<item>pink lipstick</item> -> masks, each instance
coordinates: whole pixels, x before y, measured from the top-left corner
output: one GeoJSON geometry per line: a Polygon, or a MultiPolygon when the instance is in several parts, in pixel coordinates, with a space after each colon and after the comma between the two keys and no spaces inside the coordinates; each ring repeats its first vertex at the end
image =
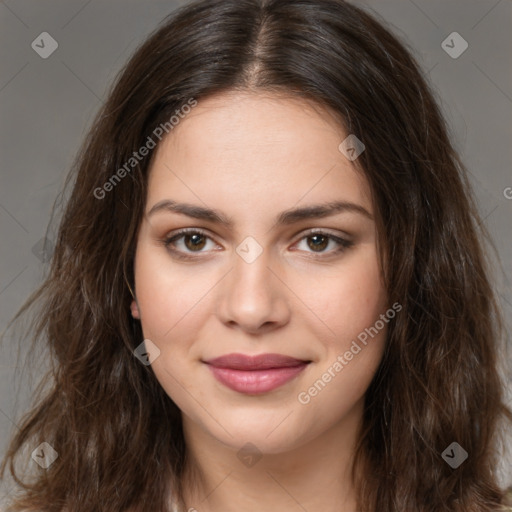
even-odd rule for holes
{"type": "Polygon", "coordinates": [[[263,354],[255,356],[234,353],[205,361],[217,380],[231,389],[240,393],[253,394],[262,394],[276,389],[292,379],[304,370],[310,361],[298,359],[278,354],[263,354]]]}

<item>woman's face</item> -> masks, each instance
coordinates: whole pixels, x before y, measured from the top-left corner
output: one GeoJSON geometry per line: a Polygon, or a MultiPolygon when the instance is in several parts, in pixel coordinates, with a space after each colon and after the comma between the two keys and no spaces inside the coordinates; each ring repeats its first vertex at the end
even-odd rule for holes
{"type": "Polygon", "coordinates": [[[150,170],[145,214],[139,231],[135,262],[136,302],[132,302],[132,315],[140,320],[150,354],[160,352],[150,366],[167,394],[182,409],[185,431],[194,430],[237,450],[250,441],[263,453],[283,453],[336,429],[356,428],[361,418],[364,394],[381,360],[386,336],[386,322],[382,321],[388,307],[379,265],[372,205],[367,182],[338,147],[347,136],[325,111],[306,102],[251,93],[229,93],[200,101],[159,145],[150,170]],[[232,357],[216,363],[212,359],[237,353],[249,358],[232,357]],[[325,214],[327,205],[337,202],[340,207],[325,214]],[[250,359],[266,353],[283,356],[250,359]],[[190,230],[167,244],[182,229],[190,230]]]}

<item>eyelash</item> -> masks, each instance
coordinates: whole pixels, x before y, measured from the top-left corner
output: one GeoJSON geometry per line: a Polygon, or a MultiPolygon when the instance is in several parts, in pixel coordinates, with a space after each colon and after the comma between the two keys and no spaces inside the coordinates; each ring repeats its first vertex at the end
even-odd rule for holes
{"type": "MultiPolygon", "coordinates": [[[[198,234],[213,241],[211,237],[204,231],[198,228],[186,228],[177,231],[171,236],[166,237],[160,241],[163,245],[179,259],[188,260],[196,259],[201,256],[193,255],[194,253],[190,252],[186,255],[181,251],[174,249],[170,247],[173,243],[187,235],[198,234]]],[[[339,247],[333,250],[325,252],[311,252],[313,258],[326,258],[321,255],[329,255],[338,254],[353,246],[353,242],[320,230],[312,230],[299,239],[298,242],[316,235],[321,235],[339,244],[339,247]]],[[[198,255],[203,251],[197,251],[198,255]]]]}

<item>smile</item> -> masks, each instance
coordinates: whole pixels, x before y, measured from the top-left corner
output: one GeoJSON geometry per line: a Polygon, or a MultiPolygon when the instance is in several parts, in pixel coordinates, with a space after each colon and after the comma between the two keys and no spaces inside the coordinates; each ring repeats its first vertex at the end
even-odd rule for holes
{"type": "Polygon", "coordinates": [[[231,354],[205,362],[217,380],[234,391],[247,394],[262,394],[274,390],[288,382],[302,372],[310,362],[277,354],[264,354],[256,356],[248,356],[241,354],[231,354]]]}

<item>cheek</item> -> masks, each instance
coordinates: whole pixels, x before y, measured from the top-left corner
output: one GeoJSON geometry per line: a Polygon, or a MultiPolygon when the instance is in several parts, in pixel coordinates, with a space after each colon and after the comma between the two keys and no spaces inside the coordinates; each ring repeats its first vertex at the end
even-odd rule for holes
{"type": "MultiPolygon", "coordinates": [[[[381,314],[386,313],[386,296],[376,255],[372,247],[368,246],[365,251],[361,251],[352,258],[347,258],[346,262],[334,273],[315,278],[313,286],[308,285],[307,302],[311,309],[321,321],[320,328],[328,334],[327,341],[330,350],[341,350],[367,328],[375,324],[381,314]]],[[[304,288],[303,294],[307,292],[304,288]]]]}
{"type": "Polygon", "coordinates": [[[201,300],[212,286],[212,278],[207,275],[198,277],[197,273],[178,271],[172,266],[164,251],[142,242],[138,248],[135,263],[135,281],[137,301],[140,312],[140,318],[144,338],[152,341],[160,350],[159,356],[152,362],[151,368],[162,387],[183,412],[194,415],[194,410],[190,401],[190,392],[201,402],[203,391],[192,382],[188,382],[186,393],[181,383],[187,381],[187,373],[182,362],[187,359],[201,320],[198,317],[204,304],[201,300]]]}
{"type": "Polygon", "coordinates": [[[304,384],[297,397],[301,407],[305,406],[310,418],[322,418],[321,425],[326,426],[336,422],[362,400],[373,378],[382,358],[387,338],[387,322],[381,321],[381,315],[386,315],[387,301],[385,289],[380,278],[380,270],[376,260],[370,253],[367,258],[362,258],[356,263],[346,266],[337,276],[336,280],[325,280],[324,293],[318,292],[314,298],[322,325],[316,333],[316,338],[324,340],[322,358],[312,374],[304,384]],[[327,325],[329,336],[325,335],[327,325]]]}
{"type": "Polygon", "coordinates": [[[144,244],[138,249],[135,267],[135,280],[137,300],[139,307],[144,335],[148,338],[154,338],[163,342],[176,331],[176,327],[185,320],[189,324],[194,315],[196,306],[213,286],[215,282],[213,276],[199,274],[190,267],[176,270],[163,250],[144,244]]]}

